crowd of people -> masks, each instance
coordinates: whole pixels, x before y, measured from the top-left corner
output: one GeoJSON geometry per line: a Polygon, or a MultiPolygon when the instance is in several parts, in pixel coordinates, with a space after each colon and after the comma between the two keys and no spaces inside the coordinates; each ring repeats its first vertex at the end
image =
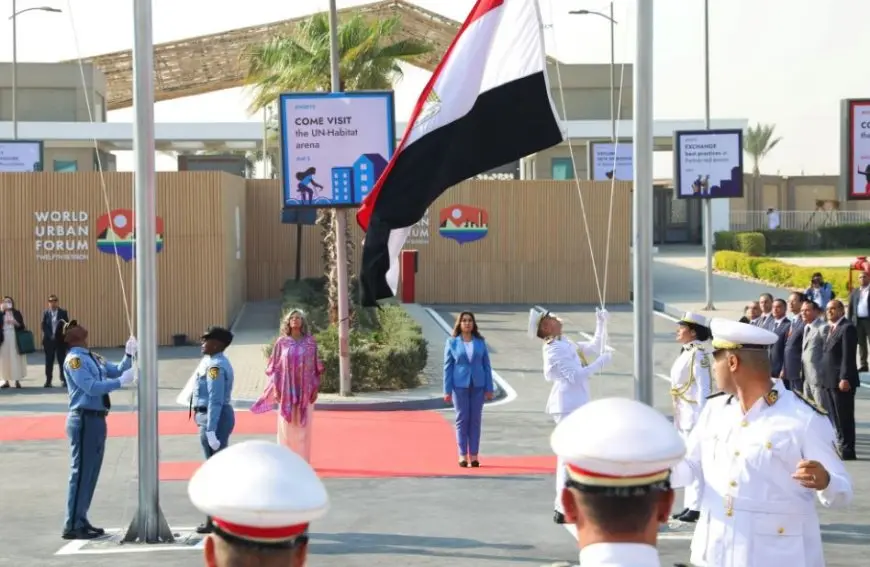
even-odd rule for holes
{"type": "Polygon", "coordinates": [[[847,305],[833,294],[829,285],[818,273],[814,275],[812,285],[804,292],[793,292],[785,298],[776,298],[766,293],[747,305],[741,322],[770,331],[778,338],[768,351],[772,377],[780,380],[785,388],[815,403],[825,410],[837,434],[837,448],[843,460],[855,460],[855,392],[861,386],[859,372],[868,372],[868,343],[870,339],[870,274],[861,271],[858,278],[859,284],[850,294],[847,305]]]}
{"type": "MultiPolygon", "coordinates": [[[[14,298],[5,295],[0,302],[0,322],[2,322],[2,333],[0,333],[0,389],[16,388],[20,389],[27,376],[27,355],[35,351],[33,333],[28,329],[22,312],[16,308],[14,298]]],[[[46,307],[42,314],[40,329],[45,360],[45,377],[44,388],[51,388],[53,384],[54,370],[57,365],[61,386],[66,388],[66,380],[62,365],[67,354],[67,346],[63,339],[63,325],[70,320],[69,312],[60,306],[58,297],[53,294],[48,297],[46,307]]]]}

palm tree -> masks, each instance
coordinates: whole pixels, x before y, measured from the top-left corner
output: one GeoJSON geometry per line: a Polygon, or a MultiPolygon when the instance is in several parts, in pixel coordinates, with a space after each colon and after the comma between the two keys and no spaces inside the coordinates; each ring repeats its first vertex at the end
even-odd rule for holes
{"type": "Polygon", "coordinates": [[[778,144],[783,139],[775,135],[775,125],[757,123],[754,127],[750,126],[747,130],[744,136],[743,149],[750,157],[753,163],[752,173],[753,177],[753,194],[757,194],[758,183],[760,176],[760,163],[778,144]]]}
{"type": "MultiPolygon", "coordinates": [[[[321,13],[312,16],[299,25],[292,34],[273,38],[263,44],[253,46],[245,55],[248,69],[246,83],[251,87],[254,96],[249,110],[253,113],[275,102],[281,93],[295,91],[306,92],[327,91],[331,90],[330,41],[329,21],[326,14],[321,13]]],[[[341,22],[337,31],[339,51],[340,91],[389,90],[403,75],[399,62],[427,53],[431,50],[431,45],[418,40],[398,38],[401,22],[399,17],[376,20],[367,20],[358,15],[341,22]]],[[[337,214],[347,214],[333,209],[321,209],[317,221],[323,233],[324,255],[329,283],[327,287],[331,323],[337,323],[338,296],[336,254],[334,233],[337,214]]],[[[351,272],[353,246],[348,227],[346,242],[348,246],[348,271],[351,272]]],[[[297,228],[297,259],[301,252],[301,224],[297,228]]]]}

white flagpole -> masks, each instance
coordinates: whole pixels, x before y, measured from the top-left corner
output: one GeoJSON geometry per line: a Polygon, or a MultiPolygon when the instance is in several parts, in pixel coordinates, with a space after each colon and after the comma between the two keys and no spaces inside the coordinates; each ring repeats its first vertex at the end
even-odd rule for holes
{"type": "Polygon", "coordinates": [[[159,499],[158,394],[158,355],[157,351],[158,337],[156,319],[157,302],[156,253],[156,196],[152,4],[151,0],[134,0],[133,99],[135,117],[133,147],[135,155],[135,234],[137,321],[137,335],[140,345],[138,356],[138,458],[139,488],[138,509],[124,537],[124,542],[153,543],[172,543],[174,539],[160,508],[159,499]]]}
{"type": "Polygon", "coordinates": [[[653,301],[652,297],[653,171],[653,43],[654,0],[639,0],[635,3],[637,32],[633,83],[634,87],[633,139],[634,143],[633,176],[634,181],[633,206],[634,249],[633,254],[634,347],[634,375],[636,399],[649,405],[653,405],[653,301]]]}

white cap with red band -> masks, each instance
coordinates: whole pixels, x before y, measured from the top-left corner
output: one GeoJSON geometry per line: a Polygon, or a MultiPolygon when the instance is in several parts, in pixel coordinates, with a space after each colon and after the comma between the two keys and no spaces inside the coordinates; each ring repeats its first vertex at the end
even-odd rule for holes
{"type": "Polygon", "coordinates": [[[211,517],[217,531],[248,541],[265,544],[286,542],[306,533],[309,523],[325,515],[330,504],[325,487],[312,467],[301,457],[284,446],[264,441],[247,441],[229,447],[211,457],[196,472],[188,485],[188,495],[194,506],[203,513],[211,517]]]}
{"type": "Polygon", "coordinates": [[[605,398],[587,403],[559,422],[551,436],[551,448],[565,463],[569,479],[585,487],[607,489],[640,488],[659,485],[668,480],[671,468],[682,460],[686,451],[685,444],[674,427],[663,414],[645,404],[625,398],[605,398]]]}

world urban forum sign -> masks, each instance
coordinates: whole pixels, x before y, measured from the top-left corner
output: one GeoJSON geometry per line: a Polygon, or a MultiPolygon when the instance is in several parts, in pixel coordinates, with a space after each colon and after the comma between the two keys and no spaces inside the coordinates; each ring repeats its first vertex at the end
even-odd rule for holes
{"type": "Polygon", "coordinates": [[[371,191],[392,157],[395,147],[394,97],[392,92],[354,92],[350,93],[287,93],[280,96],[280,115],[282,154],[283,208],[315,207],[322,208],[358,206],[371,191]]]}

